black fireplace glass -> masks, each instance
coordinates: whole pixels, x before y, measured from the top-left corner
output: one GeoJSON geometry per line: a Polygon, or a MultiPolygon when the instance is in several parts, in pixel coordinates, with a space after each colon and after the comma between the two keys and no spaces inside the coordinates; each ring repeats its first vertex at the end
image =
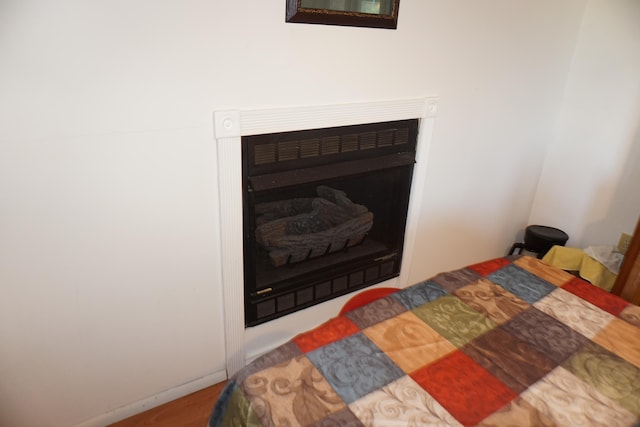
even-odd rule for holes
{"type": "Polygon", "coordinates": [[[400,121],[264,135],[243,138],[245,323],[253,326],[399,275],[417,138],[418,120],[400,121]]]}

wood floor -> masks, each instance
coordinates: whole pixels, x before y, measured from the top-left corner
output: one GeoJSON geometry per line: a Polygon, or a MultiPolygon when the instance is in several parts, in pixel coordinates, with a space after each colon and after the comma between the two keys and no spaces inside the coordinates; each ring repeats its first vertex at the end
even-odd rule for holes
{"type": "Polygon", "coordinates": [[[227,381],[225,381],[199,391],[168,403],[136,415],[111,425],[110,427],[140,427],[144,426],[163,427],[206,427],[210,415],[213,407],[227,381]]]}

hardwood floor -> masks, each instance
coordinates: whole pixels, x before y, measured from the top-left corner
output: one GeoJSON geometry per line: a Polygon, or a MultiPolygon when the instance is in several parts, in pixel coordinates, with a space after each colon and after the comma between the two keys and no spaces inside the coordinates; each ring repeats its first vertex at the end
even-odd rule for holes
{"type": "Polygon", "coordinates": [[[206,427],[210,415],[213,407],[226,383],[225,381],[178,399],[136,415],[111,425],[108,427],[140,427],[144,426],[163,427],[206,427]]]}

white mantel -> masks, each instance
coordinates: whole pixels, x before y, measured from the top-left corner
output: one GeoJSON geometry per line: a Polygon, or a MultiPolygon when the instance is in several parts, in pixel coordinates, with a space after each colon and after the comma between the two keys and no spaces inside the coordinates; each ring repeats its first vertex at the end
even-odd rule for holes
{"type": "MultiPolygon", "coordinates": [[[[230,377],[247,363],[244,320],[243,261],[241,137],[251,135],[400,120],[420,118],[416,158],[407,221],[402,265],[399,278],[384,283],[388,286],[403,287],[407,285],[407,277],[413,253],[414,239],[425,176],[429,146],[438,106],[438,97],[419,98],[349,104],[253,110],[235,110],[217,111],[214,115],[214,133],[217,149],[220,204],[221,255],[225,332],[226,364],[227,373],[230,377]]],[[[307,308],[304,312],[313,311],[315,306],[307,308]]],[[[268,322],[259,328],[268,328],[268,322]]]]}

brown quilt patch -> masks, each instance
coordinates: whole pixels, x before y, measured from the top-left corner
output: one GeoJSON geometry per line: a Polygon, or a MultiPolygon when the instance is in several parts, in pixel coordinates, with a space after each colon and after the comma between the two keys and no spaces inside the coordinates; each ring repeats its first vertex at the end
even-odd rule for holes
{"type": "Polygon", "coordinates": [[[462,351],[516,392],[521,393],[556,367],[555,363],[530,345],[522,341],[500,328],[497,328],[474,340],[461,349],[462,351]]]}
{"type": "Polygon", "coordinates": [[[284,426],[309,425],[345,408],[346,404],[342,400],[335,392],[321,374],[305,356],[298,356],[278,365],[266,369],[249,376],[240,386],[252,405],[253,409],[264,426],[284,426]]]}
{"type": "Polygon", "coordinates": [[[530,307],[531,305],[510,292],[488,280],[484,279],[479,280],[461,288],[454,292],[455,295],[476,310],[485,315],[498,324],[504,323],[530,307]]]}

